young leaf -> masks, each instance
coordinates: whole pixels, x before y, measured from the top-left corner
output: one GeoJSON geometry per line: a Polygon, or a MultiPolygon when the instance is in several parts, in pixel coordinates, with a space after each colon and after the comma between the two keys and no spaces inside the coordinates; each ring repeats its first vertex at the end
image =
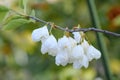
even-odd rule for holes
{"type": "Polygon", "coordinates": [[[13,14],[11,15],[8,14],[8,16],[4,18],[3,23],[3,24],[7,24],[8,23],[12,20],[17,19],[23,19],[23,16],[13,14]]]}
{"type": "Polygon", "coordinates": [[[10,21],[5,25],[4,25],[3,29],[7,30],[14,29],[23,25],[24,24],[29,23],[31,21],[24,19],[14,19],[10,21]]]}
{"type": "MultiPolygon", "coordinates": [[[[30,14],[31,16],[35,17],[35,10],[33,9],[30,14]]],[[[34,23],[36,22],[36,21],[32,19],[29,20],[34,23]]]]}
{"type": "Polygon", "coordinates": [[[8,12],[9,10],[7,7],[0,5],[0,24],[8,12]]]}
{"type": "Polygon", "coordinates": [[[30,15],[35,17],[35,10],[34,9],[32,10],[30,15]]]}

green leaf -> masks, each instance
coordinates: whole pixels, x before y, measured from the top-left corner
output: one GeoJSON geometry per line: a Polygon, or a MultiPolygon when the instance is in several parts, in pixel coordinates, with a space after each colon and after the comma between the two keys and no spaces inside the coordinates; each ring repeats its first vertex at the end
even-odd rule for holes
{"type": "Polygon", "coordinates": [[[23,16],[12,14],[14,15],[10,15],[3,20],[3,24],[7,24],[8,23],[12,20],[17,19],[23,19],[24,17],[23,16]]]}
{"type": "Polygon", "coordinates": [[[2,23],[2,22],[5,17],[7,13],[5,12],[0,12],[0,23],[2,23]]]}
{"type": "Polygon", "coordinates": [[[32,10],[30,15],[35,17],[35,10],[34,9],[32,10]]]}
{"type": "Polygon", "coordinates": [[[0,24],[8,12],[9,10],[7,7],[0,5],[0,24]]]}
{"type": "Polygon", "coordinates": [[[17,28],[23,25],[24,24],[29,23],[31,21],[24,19],[14,19],[10,21],[5,25],[4,25],[3,29],[8,30],[17,28]]]}
{"type": "MultiPolygon", "coordinates": [[[[35,10],[33,9],[30,14],[31,16],[35,17],[35,10]]],[[[32,19],[29,20],[34,23],[36,22],[36,21],[32,19]]]]}
{"type": "Polygon", "coordinates": [[[0,12],[6,12],[10,10],[6,7],[1,5],[0,5],[0,12]]]}

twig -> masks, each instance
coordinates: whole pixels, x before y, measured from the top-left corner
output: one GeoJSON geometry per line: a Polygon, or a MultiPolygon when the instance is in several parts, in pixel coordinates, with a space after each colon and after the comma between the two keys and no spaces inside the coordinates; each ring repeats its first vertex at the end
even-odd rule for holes
{"type": "MultiPolygon", "coordinates": [[[[54,27],[63,31],[73,32],[77,32],[81,31],[86,32],[91,31],[104,33],[110,35],[118,37],[120,37],[120,34],[112,32],[105,30],[98,29],[96,28],[83,28],[71,29],[71,30],[67,28],[63,28],[63,27],[56,25],[54,25],[54,27]]],[[[30,18],[38,22],[39,22],[50,25],[51,26],[53,26],[53,24],[51,24],[51,22],[44,21],[44,20],[31,16],[25,15],[17,12],[11,9],[10,8],[11,11],[17,14],[25,17],[30,18]]]]}
{"type": "MultiPolygon", "coordinates": [[[[107,34],[118,37],[120,37],[120,34],[112,32],[105,30],[98,29],[96,28],[83,28],[71,29],[72,30],[64,28],[63,28],[57,25],[54,25],[54,27],[64,31],[73,32],[77,32],[81,31],[86,32],[90,31],[99,32],[107,34]]],[[[38,22],[43,22],[41,23],[47,24],[51,26],[52,24],[51,23],[40,19],[32,16],[27,16],[27,17],[32,19],[38,22]]]]}

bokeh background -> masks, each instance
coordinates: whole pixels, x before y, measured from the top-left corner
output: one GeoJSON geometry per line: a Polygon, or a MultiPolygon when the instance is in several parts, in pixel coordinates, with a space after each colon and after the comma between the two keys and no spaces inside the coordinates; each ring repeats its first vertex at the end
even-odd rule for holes
{"type": "MultiPolygon", "coordinates": [[[[3,23],[5,22],[5,18],[8,16],[6,11],[4,11],[0,9],[0,58],[0,80],[106,80],[106,76],[104,71],[103,64],[101,59],[91,61],[89,66],[87,69],[83,68],[77,70],[73,69],[72,65],[68,65],[64,67],[55,65],[55,62],[54,57],[50,56],[46,54],[42,55],[40,51],[41,44],[40,42],[36,42],[36,43],[31,40],[31,34],[33,30],[44,25],[45,24],[30,22],[32,23],[22,25],[17,28],[13,30],[7,30],[1,29],[4,27],[3,23]]],[[[91,23],[91,18],[88,7],[87,0],[26,0],[24,1],[28,1],[27,4],[27,10],[26,14],[30,15],[33,9],[35,13],[35,16],[46,21],[54,22],[54,23],[63,27],[67,27],[72,28],[77,25],[80,24],[82,28],[84,28],[93,27],[91,23]]],[[[102,29],[108,30],[113,32],[120,33],[120,0],[95,0],[95,2],[98,14],[102,29]]],[[[104,34],[104,39],[107,47],[109,60],[110,64],[109,64],[114,80],[120,80],[120,38],[107,35],[104,34]]],[[[3,5],[8,7],[18,12],[22,13],[23,6],[23,2],[24,0],[0,0],[0,5],[3,5]]],[[[87,32],[86,34],[89,40],[95,47],[99,49],[98,45],[97,44],[96,37],[94,32],[87,32]]],[[[64,32],[53,28],[52,33],[58,38],[62,36],[64,32]]],[[[12,16],[16,15],[11,12],[11,16],[12,16]]]]}

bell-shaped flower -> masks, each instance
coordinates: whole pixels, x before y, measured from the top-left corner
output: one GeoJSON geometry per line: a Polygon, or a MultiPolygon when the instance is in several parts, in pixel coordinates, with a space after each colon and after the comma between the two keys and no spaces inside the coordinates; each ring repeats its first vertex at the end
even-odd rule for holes
{"type": "Polygon", "coordinates": [[[75,60],[73,63],[73,68],[78,69],[79,69],[84,66],[86,69],[88,67],[89,63],[88,59],[84,54],[83,57],[78,60],[75,60]]]}
{"type": "Polygon", "coordinates": [[[81,32],[73,32],[72,34],[74,35],[74,39],[75,39],[77,43],[80,43],[82,39],[80,33],[81,32]]]}
{"type": "Polygon", "coordinates": [[[101,52],[95,48],[91,45],[90,45],[87,51],[87,54],[86,54],[88,58],[89,62],[90,61],[93,59],[99,59],[101,56],[101,52]]]}
{"type": "Polygon", "coordinates": [[[71,49],[73,49],[73,46],[74,48],[77,44],[77,42],[71,37],[68,38],[71,45],[71,49]]]}
{"type": "Polygon", "coordinates": [[[46,25],[44,26],[41,28],[40,28],[33,30],[32,35],[33,36],[31,36],[33,41],[36,42],[41,40],[43,42],[49,37],[49,33],[46,25]]]}
{"type": "Polygon", "coordinates": [[[76,69],[80,69],[83,65],[82,66],[82,61],[80,60],[76,60],[78,61],[74,61],[73,64],[73,68],[76,69]]]}
{"type": "Polygon", "coordinates": [[[61,47],[59,48],[63,50],[69,47],[70,45],[68,37],[64,36],[62,38],[58,39],[58,46],[61,47]]]}
{"type": "Polygon", "coordinates": [[[64,52],[68,53],[69,60],[68,63],[72,63],[73,62],[72,59],[72,55],[71,57],[72,50],[77,44],[77,43],[72,37],[68,37],[64,36],[58,40],[58,45],[61,51],[66,51],[64,52]]]}
{"type": "Polygon", "coordinates": [[[66,51],[62,51],[60,50],[57,54],[55,58],[55,61],[56,65],[60,66],[59,65],[65,66],[66,65],[67,65],[69,58],[68,53],[66,51]]]}
{"type": "Polygon", "coordinates": [[[77,43],[76,42],[73,38],[64,36],[58,40],[58,45],[61,50],[67,50],[68,52],[71,51],[74,46],[76,46],[77,43]]]}
{"type": "Polygon", "coordinates": [[[84,54],[84,51],[82,46],[80,45],[78,45],[74,47],[72,51],[72,55],[71,55],[74,60],[77,60],[82,58],[84,54]]]}
{"type": "Polygon", "coordinates": [[[58,51],[58,46],[57,41],[53,35],[50,35],[46,41],[42,44],[41,49],[42,54],[44,54],[48,52],[49,55],[56,56],[56,55],[58,51]]]}
{"type": "Polygon", "coordinates": [[[73,67],[76,68],[81,68],[83,65],[86,69],[88,66],[89,62],[85,54],[84,55],[84,50],[82,46],[81,45],[77,45],[77,46],[73,48],[72,52],[73,62],[73,67]]]}

